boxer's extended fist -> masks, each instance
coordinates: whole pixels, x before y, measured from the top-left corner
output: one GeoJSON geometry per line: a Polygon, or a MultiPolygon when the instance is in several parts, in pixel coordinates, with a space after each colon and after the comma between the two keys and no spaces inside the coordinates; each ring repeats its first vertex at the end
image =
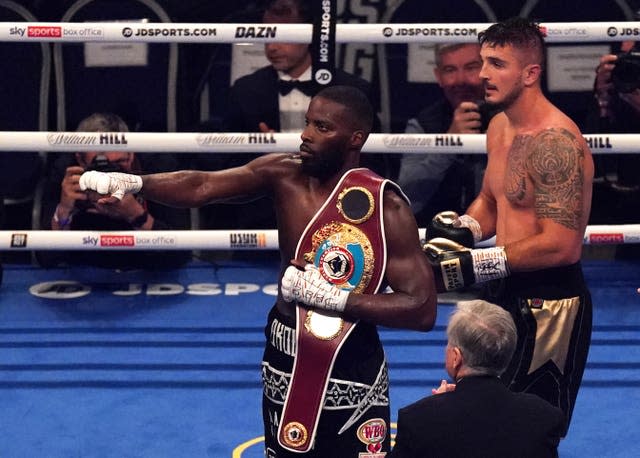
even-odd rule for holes
{"type": "Polygon", "coordinates": [[[115,172],[106,173],[93,170],[83,173],[80,178],[79,184],[82,191],[92,190],[104,195],[108,194],[120,200],[123,198],[126,193],[136,193],[140,191],[142,187],[142,178],[137,175],[115,172]]]}
{"type": "Polygon", "coordinates": [[[295,301],[311,306],[337,312],[343,312],[345,308],[349,292],[339,288],[327,281],[322,275],[317,267],[312,264],[306,264],[305,270],[301,270],[294,266],[289,266],[284,273],[281,284],[281,293],[284,300],[288,302],[295,301]]]}

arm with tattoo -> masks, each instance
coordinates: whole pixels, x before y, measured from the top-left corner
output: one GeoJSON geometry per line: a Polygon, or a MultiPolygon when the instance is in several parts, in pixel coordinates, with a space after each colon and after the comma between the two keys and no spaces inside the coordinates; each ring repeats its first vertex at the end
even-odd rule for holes
{"type": "Polygon", "coordinates": [[[531,150],[528,156],[526,167],[534,183],[535,211],[538,219],[549,219],[569,229],[576,231],[581,230],[583,221],[584,201],[583,189],[584,175],[583,163],[584,157],[584,152],[575,136],[566,129],[547,129],[536,135],[531,143],[531,150]]]}
{"type": "Polygon", "coordinates": [[[505,192],[508,199],[533,208],[538,228],[536,233],[516,242],[508,243],[505,247],[512,271],[529,270],[569,264],[578,260],[580,256],[588,206],[584,201],[589,197],[585,192],[584,184],[585,176],[585,151],[582,143],[575,134],[564,128],[548,128],[532,136],[516,137],[509,155],[509,166],[506,171],[505,184],[505,192]]]}

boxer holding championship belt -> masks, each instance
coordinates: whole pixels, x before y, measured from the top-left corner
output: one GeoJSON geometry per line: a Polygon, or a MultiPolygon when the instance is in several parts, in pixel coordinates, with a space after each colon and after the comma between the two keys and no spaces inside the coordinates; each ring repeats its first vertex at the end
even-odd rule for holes
{"type": "Polygon", "coordinates": [[[311,449],[331,370],[342,343],[349,335],[358,322],[341,317],[349,291],[373,293],[380,289],[386,260],[386,250],[381,217],[381,191],[387,182],[366,169],[354,169],[345,174],[316,216],[308,226],[298,244],[296,257],[308,263],[302,272],[293,265],[288,268],[282,280],[282,293],[285,300],[304,300],[304,304],[315,305],[318,309],[311,309],[304,305],[297,304],[297,353],[280,425],[278,437],[282,447],[301,452],[311,449]]]}
{"type": "Polygon", "coordinates": [[[311,101],[306,113],[299,152],[262,155],[241,166],[208,172],[194,170],[145,175],[138,181],[107,173],[83,174],[80,179],[80,189],[100,190],[103,195],[95,205],[114,205],[122,194],[142,190],[146,199],[173,206],[196,207],[237,197],[264,195],[272,198],[277,217],[281,288],[268,315],[262,364],[262,409],[265,455],[270,458],[288,458],[305,452],[307,457],[352,456],[382,458],[390,450],[388,381],[385,358],[376,325],[428,332],[435,324],[436,296],[432,270],[420,246],[417,224],[405,197],[395,186],[365,169],[359,169],[360,151],[373,126],[374,110],[365,94],[352,87],[336,85],[321,90],[311,101]],[[289,266],[293,265],[314,264],[305,269],[289,266]],[[383,295],[377,292],[387,285],[383,295]]]}

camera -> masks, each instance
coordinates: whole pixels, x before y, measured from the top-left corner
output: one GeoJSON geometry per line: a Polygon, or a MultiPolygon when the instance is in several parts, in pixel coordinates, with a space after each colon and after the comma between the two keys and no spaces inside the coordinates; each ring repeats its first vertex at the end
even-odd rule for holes
{"type": "Polygon", "coordinates": [[[98,154],[86,168],[87,171],[93,170],[103,172],[122,172],[121,168],[116,164],[109,162],[107,158],[103,154],[98,154]]]}
{"type": "Polygon", "coordinates": [[[481,118],[481,123],[480,132],[483,133],[487,130],[489,122],[493,117],[496,114],[501,110],[497,107],[488,103],[485,100],[481,99],[474,102],[480,107],[478,108],[481,118]]]}
{"type": "Polygon", "coordinates": [[[611,80],[617,92],[622,93],[629,93],[640,87],[640,52],[630,52],[619,54],[611,74],[611,80]]]}

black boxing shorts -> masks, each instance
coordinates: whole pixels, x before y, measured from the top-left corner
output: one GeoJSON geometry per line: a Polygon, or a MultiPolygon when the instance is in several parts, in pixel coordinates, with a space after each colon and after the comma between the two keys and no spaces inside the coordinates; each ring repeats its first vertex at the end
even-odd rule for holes
{"type": "Polygon", "coordinates": [[[509,366],[501,378],[512,391],[535,393],[564,411],[566,418],[566,429],[569,426],[578,391],[586,364],[591,337],[592,321],[592,306],[590,294],[585,283],[580,262],[571,265],[530,272],[520,272],[506,278],[488,283],[485,288],[484,299],[497,304],[508,310],[514,319],[518,333],[518,341],[516,351],[509,366]]]}
{"type": "Polygon", "coordinates": [[[265,457],[270,458],[299,457],[309,458],[335,456],[338,450],[341,458],[364,456],[390,452],[390,434],[389,383],[384,352],[375,326],[360,322],[342,346],[332,370],[326,392],[326,397],[320,418],[313,449],[303,454],[288,451],[279,446],[278,439],[279,422],[292,371],[296,346],[295,320],[280,313],[275,306],[270,311],[265,332],[267,340],[262,363],[263,395],[263,416],[265,435],[265,457]]]}

